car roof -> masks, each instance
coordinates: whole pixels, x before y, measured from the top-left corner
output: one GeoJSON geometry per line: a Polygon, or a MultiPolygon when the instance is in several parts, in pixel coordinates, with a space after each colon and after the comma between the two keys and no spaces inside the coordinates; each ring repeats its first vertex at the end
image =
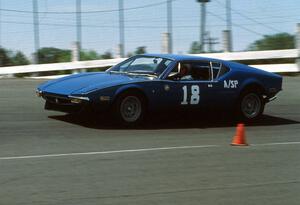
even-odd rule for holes
{"type": "Polygon", "coordinates": [[[211,58],[204,57],[192,55],[185,55],[169,54],[143,54],[140,56],[145,56],[158,57],[165,58],[173,60],[178,61],[201,60],[218,61],[223,61],[223,60],[211,58]]]}
{"type": "Polygon", "coordinates": [[[186,55],[168,54],[141,54],[136,56],[142,56],[157,57],[164,58],[176,61],[196,61],[194,60],[202,61],[200,60],[213,61],[220,62],[225,65],[230,67],[230,69],[237,70],[237,69],[241,69],[244,71],[245,69],[249,69],[253,71],[258,69],[254,69],[253,67],[249,67],[248,65],[242,64],[237,62],[224,60],[220,59],[203,57],[194,55],[186,55]]]}

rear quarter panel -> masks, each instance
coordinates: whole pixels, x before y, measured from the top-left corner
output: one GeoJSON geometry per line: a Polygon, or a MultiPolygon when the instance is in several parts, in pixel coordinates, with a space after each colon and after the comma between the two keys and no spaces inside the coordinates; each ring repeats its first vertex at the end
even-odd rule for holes
{"type": "Polygon", "coordinates": [[[267,72],[256,68],[241,64],[237,63],[229,62],[231,63],[227,63],[227,65],[231,70],[230,75],[228,75],[228,78],[238,80],[238,86],[236,90],[232,95],[234,100],[236,100],[245,87],[251,84],[256,84],[262,87],[265,95],[272,97],[282,89],[282,77],[276,74],[267,72]]]}

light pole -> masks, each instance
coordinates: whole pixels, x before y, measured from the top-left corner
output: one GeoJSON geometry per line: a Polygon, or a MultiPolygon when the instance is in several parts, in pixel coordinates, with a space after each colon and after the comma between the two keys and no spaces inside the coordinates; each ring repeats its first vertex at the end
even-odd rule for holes
{"type": "Polygon", "coordinates": [[[228,42],[227,48],[228,46],[228,51],[231,52],[233,48],[232,41],[232,28],[231,11],[231,0],[226,0],[226,14],[227,30],[228,34],[227,39],[227,44],[228,42]]]}
{"type": "MultiPolygon", "coordinates": [[[[0,11],[0,48],[1,46],[1,28],[2,30],[1,25],[1,19],[2,21],[1,16],[1,9],[0,11]]],[[[0,1],[0,10],[1,8],[1,2],[2,4],[1,0],[0,1]]]]}
{"type": "Polygon", "coordinates": [[[32,1],[33,5],[33,16],[34,32],[34,42],[35,50],[33,62],[34,64],[38,64],[39,62],[38,55],[38,51],[40,46],[39,31],[39,24],[38,7],[38,1],[36,0],[34,0],[32,1]]]}
{"type": "Polygon", "coordinates": [[[79,61],[80,61],[80,54],[82,43],[82,39],[81,16],[81,0],[76,0],[76,33],[77,39],[75,44],[75,48],[77,51],[76,55],[74,60],[79,61]]]}
{"type": "Polygon", "coordinates": [[[204,43],[205,45],[204,40],[205,40],[204,38],[206,33],[205,29],[206,17],[206,3],[210,2],[210,0],[196,0],[199,4],[200,2],[200,14],[201,12],[200,21],[200,43],[199,41],[200,45],[200,52],[204,52],[204,43]]]}
{"type": "Polygon", "coordinates": [[[119,31],[120,39],[119,50],[120,56],[121,58],[125,57],[125,47],[124,43],[125,45],[124,23],[124,4],[123,0],[119,0],[119,31]]]}
{"type": "Polygon", "coordinates": [[[174,0],[168,0],[167,3],[167,28],[168,32],[167,30],[169,36],[168,41],[168,46],[167,53],[172,53],[173,51],[173,42],[172,38],[173,40],[172,32],[173,28],[172,23],[172,1],[174,0]]]}

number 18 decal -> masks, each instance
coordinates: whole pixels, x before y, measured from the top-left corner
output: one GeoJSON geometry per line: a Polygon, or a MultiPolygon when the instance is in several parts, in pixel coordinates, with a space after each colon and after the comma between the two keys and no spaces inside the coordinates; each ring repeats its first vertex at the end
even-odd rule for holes
{"type": "MultiPolygon", "coordinates": [[[[190,103],[192,105],[199,104],[200,100],[200,90],[198,85],[192,85],[191,88],[190,103]]],[[[183,91],[183,102],[182,100],[181,105],[187,105],[189,104],[188,101],[188,91],[187,86],[184,86],[182,87],[183,91]]]]}

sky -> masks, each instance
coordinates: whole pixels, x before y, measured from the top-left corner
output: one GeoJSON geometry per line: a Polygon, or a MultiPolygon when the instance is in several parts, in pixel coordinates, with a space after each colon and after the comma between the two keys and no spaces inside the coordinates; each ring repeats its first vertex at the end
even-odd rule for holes
{"type": "MultiPolygon", "coordinates": [[[[241,51],[247,49],[250,43],[265,36],[281,32],[287,32],[293,35],[296,31],[296,24],[300,22],[300,0],[273,1],[269,0],[231,0],[232,10],[231,9],[233,28],[233,51],[241,51]]],[[[167,32],[167,9],[166,0],[124,0],[125,16],[125,53],[132,52],[139,46],[145,46],[148,53],[157,53],[161,52],[162,33],[167,32]],[[129,8],[158,3],[154,6],[139,9],[125,10],[129,8]]],[[[82,48],[88,50],[95,50],[100,53],[109,51],[115,54],[119,43],[118,11],[107,11],[118,9],[118,0],[82,0],[82,11],[87,13],[82,13],[82,48]],[[91,11],[105,11],[107,12],[89,12],[91,11]]],[[[54,47],[66,49],[70,49],[72,44],[76,39],[76,17],[74,13],[76,0],[38,0],[40,28],[40,47],[54,47]]],[[[29,56],[34,52],[33,27],[32,0],[0,0],[0,46],[15,51],[19,50],[29,56]],[[29,12],[15,12],[20,10],[29,12]]],[[[193,0],[173,0],[173,53],[187,53],[192,42],[199,40],[200,10],[200,4],[193,0]]],[[[215,50],[222,50],[222,30],[226,30],[225,0],[212,0],[207,5],[207,30],[213,38],[217,38],[219,43],[214,46],[215,50]]]]}

